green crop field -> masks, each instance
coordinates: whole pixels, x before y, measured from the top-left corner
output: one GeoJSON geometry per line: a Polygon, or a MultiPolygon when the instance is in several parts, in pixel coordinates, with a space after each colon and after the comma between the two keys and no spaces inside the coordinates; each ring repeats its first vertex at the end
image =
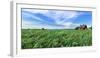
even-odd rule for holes
{"type": "Polygon", "coordinates": [[[74,30],[60,29],[61,30],[53,29],[54,30],[48,29],[43,30],[41,29],[22,29],[21,32],[21,48],[24,49],[40,48],[49,48],[64,47],[78,47],[82,46],[80,47],[85,46],[91,46],[92,44],[92,30],[74,30]]]}

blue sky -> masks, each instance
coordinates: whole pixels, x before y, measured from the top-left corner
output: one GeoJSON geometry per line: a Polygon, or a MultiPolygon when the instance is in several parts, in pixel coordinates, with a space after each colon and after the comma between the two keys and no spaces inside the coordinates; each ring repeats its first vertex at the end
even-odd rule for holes
{"type": "Polygon", "coordinates": [[[73,29],[78,26],[82,24],[86,24],[88,27],[92,26],[92,12],[90,11],[76,11],[72,10],[74,11],[69,10],[63,11],[65,10],[46,10],[32,9],[23,9],[21,10],[22,22],[22,28],[25,29],[29,28],[34,29],[39,29],[43,28],[48,29],[73,29]]]}

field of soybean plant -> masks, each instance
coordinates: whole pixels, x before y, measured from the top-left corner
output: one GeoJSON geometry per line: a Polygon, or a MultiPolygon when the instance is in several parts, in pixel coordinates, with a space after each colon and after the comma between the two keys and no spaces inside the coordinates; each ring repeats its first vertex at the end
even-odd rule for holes
{"type": "Polygon", "coordinates": [[[38,29],[22,29],[21,32],[21,48],[23,49],[27,49],[42,48],[51,48],[66,47],[78,47],[82,46],[80,47],[85,46],[91,46],[92,44],[92,30],[87,30],[89,29],[85,30],[78,30],[64,29],[59,29],[61,30],[57,29],[44,29],[46,30],[38,29]]]}

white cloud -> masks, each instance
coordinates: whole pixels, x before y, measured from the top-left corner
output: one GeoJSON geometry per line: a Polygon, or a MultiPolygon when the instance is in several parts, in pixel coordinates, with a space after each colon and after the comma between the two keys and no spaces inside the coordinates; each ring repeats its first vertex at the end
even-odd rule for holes
{"type": "Polygon", "coordinates": [[[22,23],[22,27],[23,29],[32,28],[33,24],[31,21],[27,21],[23,20],[22,23]]]}
{"type": "Polygon", "coordinates": [[[62,24],[64,26],[57,26],[51,25],[47,25],[37,24],[39,23],[35,24],[31,21],[24,21],[23,19],[22,24],[22,28],[25,29],[39,29],[43,28],[48,29],[73,29],[81,24],[77,24],[69,22],[62,24]]]}
{"type": "Polygon", "coordinates": [[[81,24],[78,24],[70,22],[67,22],[60,25],[63,25],[65,29],[74,29],[76,27],[80,25],[81,24]]]}
{"type": "MultiPolygon", "coordinates": [[[[37,26],[33,24],[31,23],[33,22],[25,22],[23,23],[23,27],[30,28],[34,28],[32,27],[37,28],[44,28],[42,27],[49,29],[57,28],[55,29],[59,28],[57,29],[66,28],[71,28],[72,29],[80,25],[78,24],[73,23],[73,22],[75,19],[76,18],[83,13],[75,11],[59,11],[51,10],[53,11],[49,10],[41,10],[27,9],[23,9],[24,11],[28,11],[34,13],[39,13],[44,14],[44,15],[54,19],[54,22],[55,20],[56,24],[65,26],[64,27],[60,27],[47,25],[44,26],[44,25],[37,26]]],[[[43,21],[43,19],[41,19],[32,15],[28,14],[26,15],[31,16],[41,21],[43,21]]]]}
{"type": "Polygon", "coordinates": [[[22,29],[39,29],[43,28],[48,29],[63,29],[63,28],[55,26],[49,25],[36,24],[32,24],[34,23],[31,21],[22,21],[22,29]]]}
{"type": "Polygon", "coordinates": [[[70,29],[71,28],[72,29],[80,25],[72,22],[77,19],[74,18],[76,18],[83,13],[75,11],[52,11],[51,10],[50,15],[47,16],[54,18],[53,19],[57,22],[55,23],[61,25],[66,26],[62,28],[65,28],[70,29]]]}
{"type": "MultiPolygon", "coordinates": [[[[22,15],[31,17],[36,19],[40,21],[44,21],[44,20],[35,16],[31,14],[25,13],[25,11],[22,15]]],[[[33,18],[33,20],[34,20],[34,19],[33,18]]]]}
{"type": "Polygon", "coordinates": [[[42,10],[28,9],[23,9],[23,11],[28,11],[34,13],[40,13],[45,15],[45,16],[53,18],[54,20],[57,24],[61,24],[65,22],[66,21],[72,21],[73,19],[71,18],[75,18],[82,14],[82,13],[75,11],[64,11],[50,10],[42,10]]]}
{"type": "Polygon", "coordinates": [[[50,17],[51,17],[55,20],[57,24],[61,24],[65,22],[66,21],[67,22],[68,21],[72,21],[70,22],[74,21],[75,18],[82,14],[83,13],[80,13],[76,11],[48,11],[50,12],[46,15],[50,17]]]}

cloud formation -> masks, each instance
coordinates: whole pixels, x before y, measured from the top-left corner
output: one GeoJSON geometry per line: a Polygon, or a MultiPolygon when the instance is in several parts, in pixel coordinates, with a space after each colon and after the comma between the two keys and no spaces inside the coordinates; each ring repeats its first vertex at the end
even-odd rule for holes
{"type": "Polygon", "coordinates": [[[44,10],[30,9],[22,9],[22,28],[31,28],[38,29],[42,28],[53,29],[67,29],[65,28],[70,29],[72,29],[79,25],[78,23],[74,23],[75,20],[78,20],[76,18],[85,13],[83,12],[77,11],[73,11],[67,10],[69,11],[61,10],[44,10]]]}

